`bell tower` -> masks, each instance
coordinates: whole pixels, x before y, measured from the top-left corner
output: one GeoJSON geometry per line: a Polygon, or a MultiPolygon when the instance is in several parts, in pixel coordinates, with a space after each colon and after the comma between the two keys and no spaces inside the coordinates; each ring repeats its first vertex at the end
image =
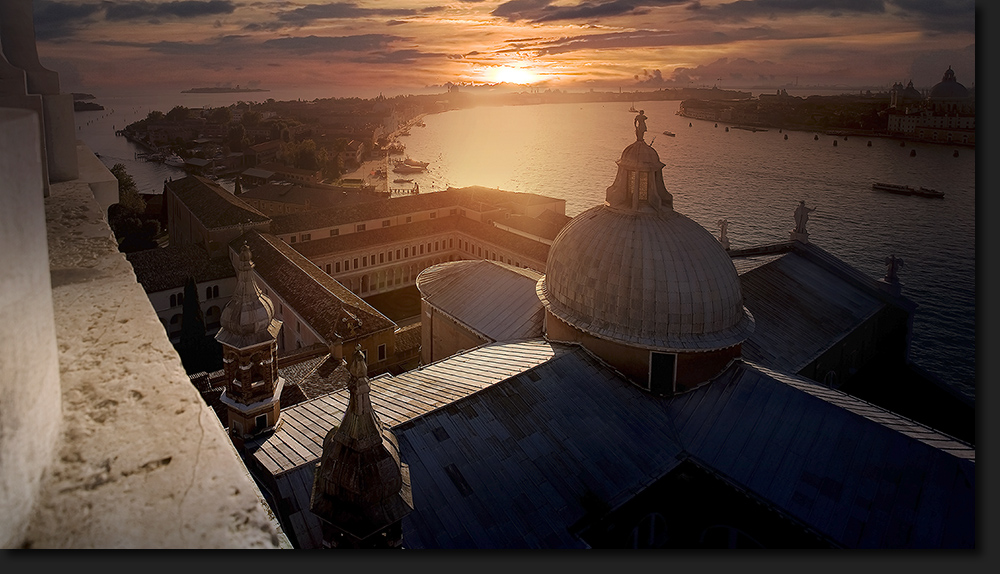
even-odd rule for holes
{"type": "Polygon", "coordinates": [[[280,396],[284,381],[277,373],[277,338],[282,322],[274,318],[273,304],[261,291],[253,277],[253,263],[249,246],[244,242],[239,258],[236,290],[221,314],[221,327],[215,339],[222,344],[226,387],[220,399],[227,406],[229,433],[234,443],[240,447],[245,440],[276,427],[280,419],[280,396]]]}
{"type": "Polygon", "coordinates": [[[408,465],[401,463],[398,443],[392,432],[382,423],[371,405],[366,360],[358,344],[349,367],[349,403],[339,426],[330,430],[324,440],[322,457],[315,476],[311,499],[310,510],[322,520],[324,548],[399,548],[402,542],[402,520],[413,508],[408,465]]]}

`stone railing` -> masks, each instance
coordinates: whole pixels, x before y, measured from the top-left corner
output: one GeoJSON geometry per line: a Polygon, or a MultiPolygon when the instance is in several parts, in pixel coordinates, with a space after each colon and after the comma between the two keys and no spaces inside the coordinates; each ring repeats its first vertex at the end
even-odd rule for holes
{"type": "Polygon", "coordinates": [[[119,252],[105,217],[107,205],[117,200],[117,181],[85,146],[77,142],[78,178],[50,183],[48,197],[44,197],[44,165],[38,112],[0,108],[0,323],[0,495],[0,548],[275,548],[290,546],[213,411],[200,399],[125,256],[119,252]]]}

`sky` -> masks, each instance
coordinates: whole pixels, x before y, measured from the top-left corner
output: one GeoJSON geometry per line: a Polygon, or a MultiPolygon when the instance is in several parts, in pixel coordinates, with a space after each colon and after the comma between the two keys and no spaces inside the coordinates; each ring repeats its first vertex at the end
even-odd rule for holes
{"type": "Polygon", "coordinates": [[[713,87],[769,92],[784,87],[887,88],[897,81],[926,89],[939,82],[949,65],[966,88],[975,85],[975,0],[361,0],[353,2],[242,0],[34,0],[35,28],[40,60],[45,67],[59,72],[62,91],[135,91],[220,86],[270,89],[330,87],[339,96],[441,92],[448,83],[471,86],[505,83],[531,89],[626,91],[682,87],[713,87]]]}

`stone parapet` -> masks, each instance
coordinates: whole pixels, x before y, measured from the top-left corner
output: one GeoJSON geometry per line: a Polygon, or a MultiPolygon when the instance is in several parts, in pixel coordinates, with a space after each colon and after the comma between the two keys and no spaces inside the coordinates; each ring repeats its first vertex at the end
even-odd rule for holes
{"type": "MultiPolygon", "coordinates": [[[[17,147],[0,145],[0,163],[14,178],[32,175],[36,196],[22,201],[0,193],[1,210],[18,220],[0,229],[3,252],[15,254],[0,277],[4,296],[3,323],[16,331],[3,338],[2,368],[15,377],[3,383],[2,477],[5,487],[24,473],[28,479],[13,496],[0,498],[0,515],[5,516],[0,545],[7,548],[291,548],[213,411],[206,405],[191,382],[129,263],[118,249],[104,215],[107,209],[96,200],[89,182],[80,179],[51,185],[51,195],[42,202],[39,149],[22,141],[17,147]],[[37,281],[18,280],[11,270],[37,263],[40,254],[42,271],[37,281]],[[34,228],[38,237],[8,237],[7,229],[34,228]],[[16,425],[10,426],[10,409],[18,409],[16,425]],[[32,162],[16,156],[31,151],[32,162]]],[[[37,119],[25,112],[0,109],[1,134],[37,126],[37,119]]],[[[90,153],[82,144],[77,151],[82,157],[90,153]]]]}

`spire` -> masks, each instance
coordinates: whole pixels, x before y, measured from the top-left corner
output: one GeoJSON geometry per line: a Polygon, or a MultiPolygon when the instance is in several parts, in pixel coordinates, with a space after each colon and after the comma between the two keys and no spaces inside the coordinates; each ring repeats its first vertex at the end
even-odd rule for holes
{"type": "Polygon", "coordinates": [[[221,328],[215,339],[221,342],[236,347],[244,347],[276,338],[281,322],[274,319],[274,307],[270,299],[264,295],[255,282],[252,271],[254,266],[249,245],[244,241],[237,266],[237,280],[235,290],[230,300],[221,313],[221,328]]]}
{"type": "Polygon", "coordinates": [[[660,160],[656,151],[642,139],[642,134],[646,131],[644,114],[642,109],[635,120],[637,140],[623,150],[621,157],[617,162],[618,172],[614,183],[607,189],[606,204],[611,207],[627,211],[669,214],[673,213],[672,196],[666,189],[663,181],[662,168],[666,166],[660,160]]]}
{"type": "Polygon", "coordinates": [[[310,510],[323,520],[324,544],[333,547],[398,547],[401,543],[401,521],[413,508],[408,466],[401,463],[398,444],[392,432],[384,426],[372,407],[365,355],[358,344],[350,362],[349,403],[339,426],[331,429],[324,440],[323,453],[314,481],[310,510]]]}

